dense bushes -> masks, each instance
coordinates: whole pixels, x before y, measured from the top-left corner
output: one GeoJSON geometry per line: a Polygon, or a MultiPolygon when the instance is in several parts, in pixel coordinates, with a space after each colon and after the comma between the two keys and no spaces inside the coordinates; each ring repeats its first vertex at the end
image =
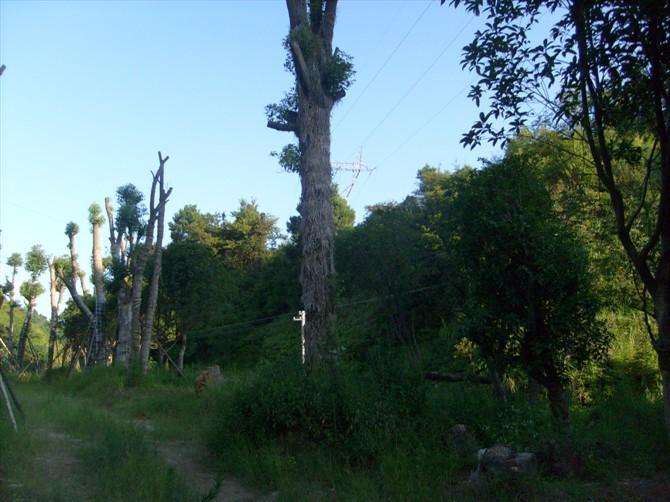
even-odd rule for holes
{"type": "Polygon", "coordinates": [[[356,370],[353,366],[342,365],[319,372],[308,373],[297,360],[284,359],[273,363],[265,363],[248,379],[238,384],[234,390],[221,394],[218,406],[221,413],[212,437],[215,449],[220,449],[225,442],[243,439],[258,444],[274,439],[297,440],[331,447],[356,463],[375,455],[384,437],[398,433],[410,417],[419,419],[425,410],[426,386],[417,370],[389,359],[376,361],[367,371],[356,370]]]}

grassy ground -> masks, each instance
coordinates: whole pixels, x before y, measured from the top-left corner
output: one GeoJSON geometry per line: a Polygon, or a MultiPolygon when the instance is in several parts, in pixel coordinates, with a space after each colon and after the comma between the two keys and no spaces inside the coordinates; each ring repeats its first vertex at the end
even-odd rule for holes
{"type": "Polygon", "coordinates": [[[530,401],[520,386],[506,404],[494,400],[488,387],[474,384],[435,384],[424,381],[418,369],[396,353],[360,364],[342,364],[334,375],[308,376],[293,362],[279,360],[245,371],[224,371],[224,383],[197,398],[192,387],[197,371],[190,370],[184,379],[157,369],[141,382],[112,369],[101,369],[67,378],[57,374],[45,379],[14,383],[27,415],[19,434],[11,432],[4,411],[0,416],[0,500],[136,500],[159,501],[272,499],[295,500],[663,500],[670,491],[670,451],[664,433],[657,377],[651,355],[638,334],[621,328],[607,366],[579,377],[572,389],[572,430],[556,431],[544,400],[530,401]],[[540,468],[534,475],[496,479],[474,484],[467,481],[477,461],[445,444],[446,430],[458,423],[466,424],[478,448],[503,443],[522,451],[544,452],[552,440],[565,446],[578,466],[572,476],[557,476],[540,468]],[[218,480],[223,482],[218,499],[211,490],[218,480]]]}

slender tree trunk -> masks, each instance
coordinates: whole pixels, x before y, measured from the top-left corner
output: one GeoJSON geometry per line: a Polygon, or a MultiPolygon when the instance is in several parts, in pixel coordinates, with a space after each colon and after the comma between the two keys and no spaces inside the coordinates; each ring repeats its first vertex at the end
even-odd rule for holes
{"type": "Polygon", "coordinates": [[[177,365],[180,372],[183,372],[184,366],[184,360],[187,343],[187,336],[185,332],[180,336],[180,344],[178,356],[177,361],[177,365]]]}
{"type": "Polygon", "coordinates": [[[95,303],[94,326],[91,343],[91,349],[88,361],[88,366],[91,367],[99,363],[104,363],[107,358],[103,325],[105,306],[105,296],[103,274],[102,252],[101,243],[101,228],[99,222],[92,223],[93,237],[93,246],[92,250],[93,264],[93,275],[95,291],[95,303]]]}
{"type": "Polygon", "coordinates": [[[52,369],[53,365],[55,344],[57,336],[58,308],[59,304],[57,289],[57,281],[56,268],[53,260],[49,260],[48,263],[50,278],[50,300],[51,312],[49,328],[48,353],[47,356],[47,370],[52,369]]]}
{"type": "Polygon", "coordinates": [[[14,317],[16,305],[16,293],[18,285],[16,280],[17,272],[17,267],[13,267],[12,274],[12,289],[10,292],[9,315],[8,330],[7,345],[10,352],[14,353],[14,317]]]}
{"type": "Polygon", "coordinates": [[[19,368],[24,368],[24,361],[26,345],[30,330],[34,306],[34,301],[30,301],[28,305],[27,304],[26,314],[22,328],[19,337],[17,353],[17,360],[19,368]]]}
{"type": "Polygon", "coordinates": [[[85,283],[84,275],[81,273],[80,266],[78,260],[78,256],[76,248],[76,234],[72,232],[69,236],[69,246],[74,279],[75,281],[79,281],[81,286],[82,293],[85,297],[88,293],[85,283]]]}
{"type": "Polygon", "coordinates": [[[143,374],[147,371],[155,314],[157,305],[160,277],[162,265],[162,245],[164,233],[164,221],[165,207],[167,200],[167,194],[164,189],[164,170],[161,168],[159,172],[159,201],[157,223],[157,236],[154,257],[152,276],[149,289],[148,303],[145,315],[145,325],[142,333],[141,358],[141,367],[143,374]]]}

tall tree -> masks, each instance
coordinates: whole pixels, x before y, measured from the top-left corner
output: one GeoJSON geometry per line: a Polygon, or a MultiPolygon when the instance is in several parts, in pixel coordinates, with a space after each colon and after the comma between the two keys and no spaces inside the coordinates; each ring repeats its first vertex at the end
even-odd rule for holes
{"type": "Polygon", "coordinates": [[[23,367],[26,344],[28,340],[36,298],[45,291],[38,281],[39,277],[47,268],[47,258],[41,246],[35,244],[26,255],[24,263],[24,268],[30,273],[30,280],[23,283],[20,290],[21,295],[25,298],[26,304],[26,315],[19,337],[17,352],[17,360],[19,367],[23,367]]]}
{"type": "Polygon", "coordinates": [[[477,14],[484,13],[489,19],[485,29],[476,33],[474,41],[465,48],[463,64],[481,77],[469,94],[478,104],[484,95],[490,98],[488,110],[462,139],[466,144],[477,145],[484,137],[494,141],[504,141],[510,132],[517,132],[531,115],[525,104],[534,99],[546,104],[551,117],[571,134],[578,135],[587,146],[596,173],[609,198],[614,222],[613,229],[644,287],[644,297],[651,296],[656,329],[649,332],[657,357],[662,380],[666,431],[670,438],[670,92],[670,41],[666,35],[670,30],[670,1],[579,0],[509,1],[483,0],[451,0],[452,5],[464,4],[467,9],[477,14]],[[627,204],[621,193],[621,177],[614,167],[617,160],[626,162],[630,169],[638,169],[645,173],[638,188],[639,200],[633,205],[627,204]],[[541,45],[532,45],[529,33],[544,12],[552,13],[557,20],[541,45]],[[643,211],[650,211],[655,224],[650,236],[641,239],[631,230],[643,211]],[[648,134],[656,145],[647,156],[637,155],[630,143],[631,134],[648,134]],[[650,202],[648,186],[658,179],[658,199],[650,202]],[[554,94],[542,91],[556,84],[558,88],[554,94]],[[495,125],[500,120],[506,121],[505,126],[495,125]]]}
{"type": "Polygon", "coordinates": [[[280,162],[290,156],[299,159],[296,166],[302,185],[300,208],[302,219],[302,247],[303,257],[301,267],[302,300],[307,320],[305,332],[306,362],[312,367],[329,358],[334,345],[335,298],[334,227],[331,200],[332,170],[330,159],[330,116],[333,106],[344,97],[353,73],[351,59],[332,44],[336,16],[337,0],[286,0],[291,28],[284,44],[289,54],[286,66],[296,77],[295,90],[288,94],[281,103],[267,106],[268,127],[281,131],[293,132],[298,137],[298,145],[285,148],[280,162]]]}
{"type": "Polygon", "coordinates": [[[92,251],[93,279],[95,291],[95,303],[94,324],[91,336],[90,349],[87,361],[87,365],[91,367],[99,363],[103,363],[107,358],[107,354],[105,348],[105,340],[103,323],[106,299],[105,294],[103,274],[103,266],[101,240],[101,226],[104,222],[104,218],[100,206],[96,203],[92,203],[89,208],[89,221],[91,225],[92,235],[92,251]]]}
{"type": "Polygon", "coordinates": [[[166,203],[172,189],[164,193],[160,192],[156,201],[156,192],[159,182],[163,180],[164,166],[170,156],[163,158],[162,154],[158,151],[159,167],[153,177],[150,195],[149,218],[145,228],[144,241],[140,243],[138,238],[137,244],[138,248],[132,264],[132,284],[131,295],[132,313],[131,328],[132,352],[133,356],[139,356],[142,338],[141,327],[142,329],[141,318],[142,294],[144,283],[144,273],[149,256],[154,246],[154,234],[157,220],[161,209],[166,203]]]}
{"type": "Polygon", "coordinates": [[[12,268],[12,275],[11,282],[12,288],[9,292],[9,297],[10,301],[9,306],[9,321],[7,329],[8,333],[8,337],[7,341],[9,350],[13,352],[14,332],[14,312],[17,305],[15,298],[18,290],[16,279],[19,267],[23,266],[23,259],[19,253],[14,253],[7,259],[7,265],[12,268]]]}
{"type": "Polygon", "coordinates": [[[158,189],[159,199],[155,208],[151,207],[153,212],[157,213],[156,220],[157,231],[156,242],[154,249],[152,275],[149,285],[149,289],[143,329],[142,333],[140,353],[140,366],[143,373],[147,372],[149,355],[154,327],[154,322],[157,305],[162,264],[165,211],[167,201],[172,189],[165,190],[164,173],[164,165],[169,157],[163,159],[159,151],[159,157],[160,167],[156,174],[158,181],[158,189]]]}

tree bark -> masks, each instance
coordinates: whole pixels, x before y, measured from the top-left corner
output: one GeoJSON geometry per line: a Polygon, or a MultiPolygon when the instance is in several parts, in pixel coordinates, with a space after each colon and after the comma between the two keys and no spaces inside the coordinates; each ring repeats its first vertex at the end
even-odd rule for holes
{"type": "Polygon", "coordinates": [[[301,154],[301,183],[302,187],[300,209],[302,220],[302,259],[300,277],[302,288],[302,301],[306,315],[305,336],[305,361],[310,366],[318,365],[325,359],[330,358],[335,347],[333,328],[335,317],[334,287],[335,283],[334,242],[334,225],[331,198],[332,174],[330,160],[330,110],[313,102],[303,93],[299,92],[302,96],[302,105],[298,120],[301,131],[309,131],[309,134],[299,134],[301,154]]]}
{"type": "Polygon", "coordinates": [[[91,347],[87,363],[88,367],[92,367],[99,363],[104,363],[107,358],[107,352],[105,348],[105,340],[103,326],[105,306],[106,301],[104,288],[101,237],[101,228],[99,222],[92,223],[93,239],[92,255],[93,261],[93,274],[95,293],[95,303],[94,326],[90,346],[91,347]]]}

